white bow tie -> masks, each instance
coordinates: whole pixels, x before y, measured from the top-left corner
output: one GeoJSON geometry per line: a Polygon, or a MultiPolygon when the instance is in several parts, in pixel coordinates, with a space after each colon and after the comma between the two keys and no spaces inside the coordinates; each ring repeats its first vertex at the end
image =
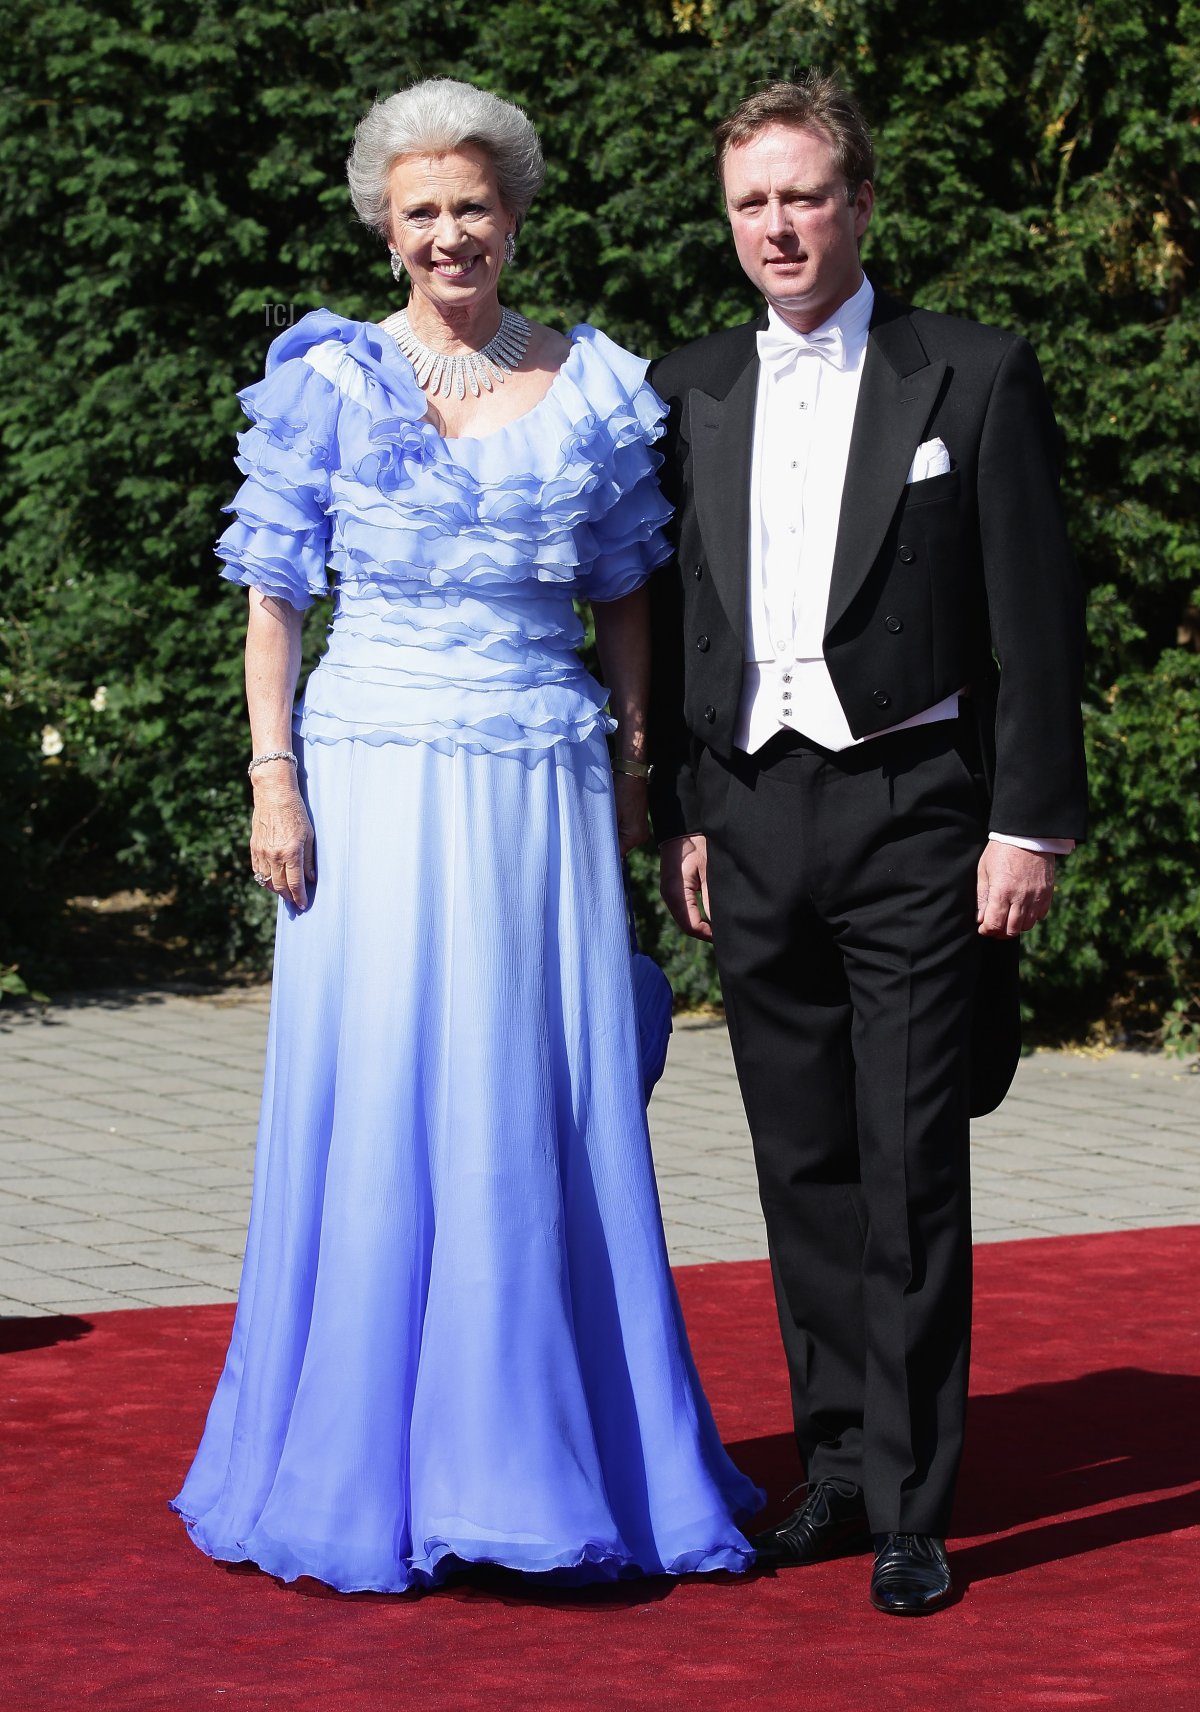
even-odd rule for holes
{"type": "Polygon", "coordinates": [[[781,372],[793,363],[800,354],[812,353],[822,358],[839,370],[846,367],[845,343],[841,329],[835,326],[824,329],[814,336],[802,334],[789,329],[782,330],[772,322],[757,334],[757,345],[760,362],[774,373],[781,372]]]}

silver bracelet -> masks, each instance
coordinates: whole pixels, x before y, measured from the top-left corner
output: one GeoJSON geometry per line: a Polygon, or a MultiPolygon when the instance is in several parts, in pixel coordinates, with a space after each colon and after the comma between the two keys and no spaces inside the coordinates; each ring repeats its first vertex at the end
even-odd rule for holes
{"type": "Polygon", "coordinates": [[[298,758],[292,750],[277,750],[260,754],[252,758],[247,767],[247,776],[251,775],[256,768],[266,763],[276,760],[283,759],[298,767],[298,758]]]}

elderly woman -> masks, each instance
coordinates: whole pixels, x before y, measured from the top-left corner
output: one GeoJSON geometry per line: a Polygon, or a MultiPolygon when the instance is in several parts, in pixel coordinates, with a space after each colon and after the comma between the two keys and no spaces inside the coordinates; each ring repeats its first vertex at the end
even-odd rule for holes
{"type": "Polygon", "coordinates": [[[692,1364],[667,1264],[644,1113],[618,853],[645,833],[647,630],[641,584],[665,554],[652,448],[664,414],[638,360],[586,324],[565,337],[501,307],[497,288],[543,171],[536,133],[519,109],[462,83],[434,79],[381,102],[359,125],[348,171],[356,212],[385,238],[408,305],[376,325],[315,311],[274,342],[263,381],[240,395],[253,425],[242,437],[235,519],[218,546],[228,578],[250,587],[247,682],[252,742],[254,878],[280,895],[273,1001],[250,1228],[233,1339],[196,1459],[175,1505],[203,1551],[346,1589],[402,1590],[478,1562],[583,1577],[743,1568],[751,1554],[733,1519],[756,1509],[759,1495],[725,1457],[692,1364]],[[327,566],[336,573],[337,602],[328,645],[293,719],[302,610],[326,590],[327,566]],[[582,667],[573,596],[592,601],[607,692],[582,667]]]}

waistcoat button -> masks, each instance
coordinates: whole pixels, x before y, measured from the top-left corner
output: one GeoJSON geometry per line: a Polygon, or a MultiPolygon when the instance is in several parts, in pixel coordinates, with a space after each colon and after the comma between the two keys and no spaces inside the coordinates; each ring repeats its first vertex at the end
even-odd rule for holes
{"type": "Polygon", "coordinates": [[[707,635],[702,635],[697,638],[696,647],[701,652],[707,652],[710,645],[709,639],[707,635]]]}
{"type": "Polygon", "coordinates": [[[901,619],[894,615],[890,615],[884,618],[885,629],[894,634],[899,633],[903,628],[903,624],[901,619]]]}
{"type": "Polygon", "coordinates": [[[885,708],[890,704],[891,698],[887,692],[878,689],[873,695],[873,700],[878,707],[885,708]]]}
{"type": "Polygon", "coordinates": [[[710,705],[705,707],[703,716],[706,722],[710,723],[714,723],[716,718],[716,711],[714,707],[710,705]]]}
{"type": "Polygon", "coordinates": [[[909,545],[905,544],[901,544],[898,549],[898,557],[901,562],[907,564],[914,562],[916,555],[915,550],[909,545]]]}

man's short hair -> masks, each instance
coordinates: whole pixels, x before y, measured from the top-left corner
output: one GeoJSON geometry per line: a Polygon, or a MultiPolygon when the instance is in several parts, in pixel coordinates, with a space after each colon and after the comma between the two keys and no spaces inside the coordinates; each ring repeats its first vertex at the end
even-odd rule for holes
{"type": "Polygon", "coordinates": [[[714,129],[715,169],[722,187],[725,157],[731,148],[742,146],[773,124],[816,130],[827,136],[833,147],[836,164],[847,185],[848,194],[852,199],[862,181],[874,179],[875,164],[873,143],[869,126],[856,102],[833,77],[814,67],[799,82],[778,81],[750,95],[714,129]]]}

